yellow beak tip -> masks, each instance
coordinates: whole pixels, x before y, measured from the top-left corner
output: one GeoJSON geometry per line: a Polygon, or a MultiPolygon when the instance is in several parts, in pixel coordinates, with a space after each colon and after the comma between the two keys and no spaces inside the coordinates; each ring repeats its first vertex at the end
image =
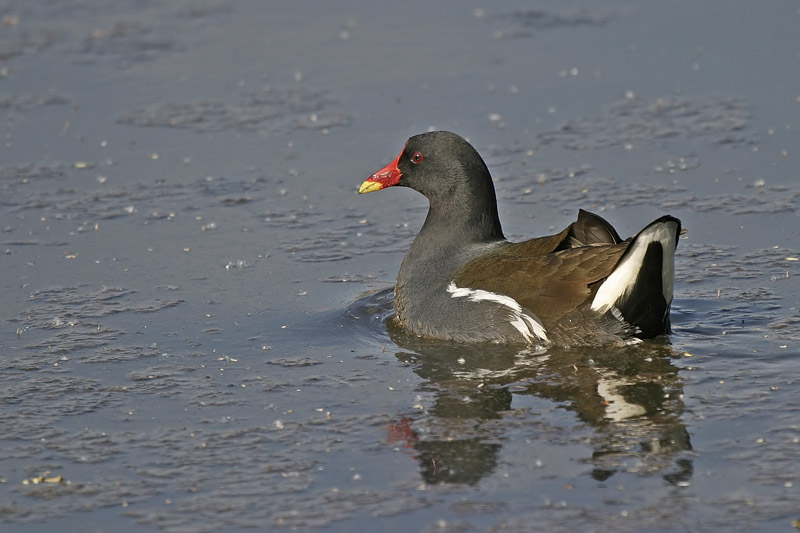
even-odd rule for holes
{"type": "Polygon", "coordinates": [[[381,183],[372,181],[364,181],[358,190],[359,194],[363,194],[380,190],[384,187],[381,183]]]}

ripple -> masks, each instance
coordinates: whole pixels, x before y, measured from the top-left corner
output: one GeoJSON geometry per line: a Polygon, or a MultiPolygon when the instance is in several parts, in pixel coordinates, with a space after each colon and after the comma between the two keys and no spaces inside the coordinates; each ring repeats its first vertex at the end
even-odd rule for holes
{"type": "Polygon", "coordinates": [[[230,129],[282,133],[299,129],[327,130],[331,128],[349,126],[352,120],[346,112],[328,110],[329,106],[335,102],[326,91],[309,89],[304,85],[293,85],[282,87],[267,85],[256,91],[242,93],[239,103],[231,104],[218,101],[165,102],[131,110],[120,115],[117,120],[122,123],[143,127],[162,127],[188,129],[200,132],[230,129]]]}
{"type": "Polygon", "coordinates": [[[603,148],[637,146],[655,144],[669,138],[705,139],[715,144],[725,145],[736,144],[754,144],[757,139],[752,133],[747,133],[746,129],[750,122],[750,112],[743,101],[731,97],[711,96],[695,100],[668,95],[648,102],[638,97],[625,98],[614,103],[605,115],[592,118],[572,119],[557,129],[539,134],[538,139],[544,144],[558,144],[568,149],[581,150],[593,150],[603,148]]]}

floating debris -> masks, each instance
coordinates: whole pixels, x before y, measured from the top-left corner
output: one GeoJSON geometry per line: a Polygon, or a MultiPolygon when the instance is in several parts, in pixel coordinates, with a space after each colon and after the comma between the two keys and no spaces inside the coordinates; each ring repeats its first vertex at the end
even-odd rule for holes
{"type": "Polygon", "coordinates": [[[22,480],[22,485],[53,484],[65,484],[69,485],[71,482],[64,479],[62,475],[54,476],[50,476],[48,471],[43,474],[22,480]]]}

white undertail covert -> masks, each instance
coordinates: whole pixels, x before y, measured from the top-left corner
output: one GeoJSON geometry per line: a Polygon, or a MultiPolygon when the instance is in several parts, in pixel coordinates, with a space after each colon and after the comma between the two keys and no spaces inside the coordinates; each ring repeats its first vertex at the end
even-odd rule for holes
{"type": "Polygon", "coordinates": [[[663,249],[661,271],[663,295],[668,306],[672,301],[674,286],[674,252],[676,245],[677,222],[671,221],[665,221],[650,226],[644,230],[636,239],[628,253],[617,267],[600,286],[591,305],[592,309],[601,313],[612,309],[632,291],[642,267],[646,252],[650,243],[659,242],[663,249]]]}

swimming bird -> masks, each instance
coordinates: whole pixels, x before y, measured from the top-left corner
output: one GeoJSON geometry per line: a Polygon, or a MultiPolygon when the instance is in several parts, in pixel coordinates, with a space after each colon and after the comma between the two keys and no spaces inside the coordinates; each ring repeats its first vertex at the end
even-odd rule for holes
{"type": "Polygon", "coordinates": [[[397,186],[408,187],[426,196],[430,206],[423,225],[401,263],[394,292],[396,326],[417,337],[467,343],[490,343],[544,345],[551,343],[566,345],[604,343],[656,337],[670,332],[670,314],[674,285],[674,256],[682,226],[678,219],[667,215],[657,219],[626,240],[602,217],[580,209],[576,221],[557,234],[510,243],[502,232],[492,176],[480,155],[464,138],[452,132],[436,131],[410,137],[397,158],[361,183],[359,194],[397,186]]]}

